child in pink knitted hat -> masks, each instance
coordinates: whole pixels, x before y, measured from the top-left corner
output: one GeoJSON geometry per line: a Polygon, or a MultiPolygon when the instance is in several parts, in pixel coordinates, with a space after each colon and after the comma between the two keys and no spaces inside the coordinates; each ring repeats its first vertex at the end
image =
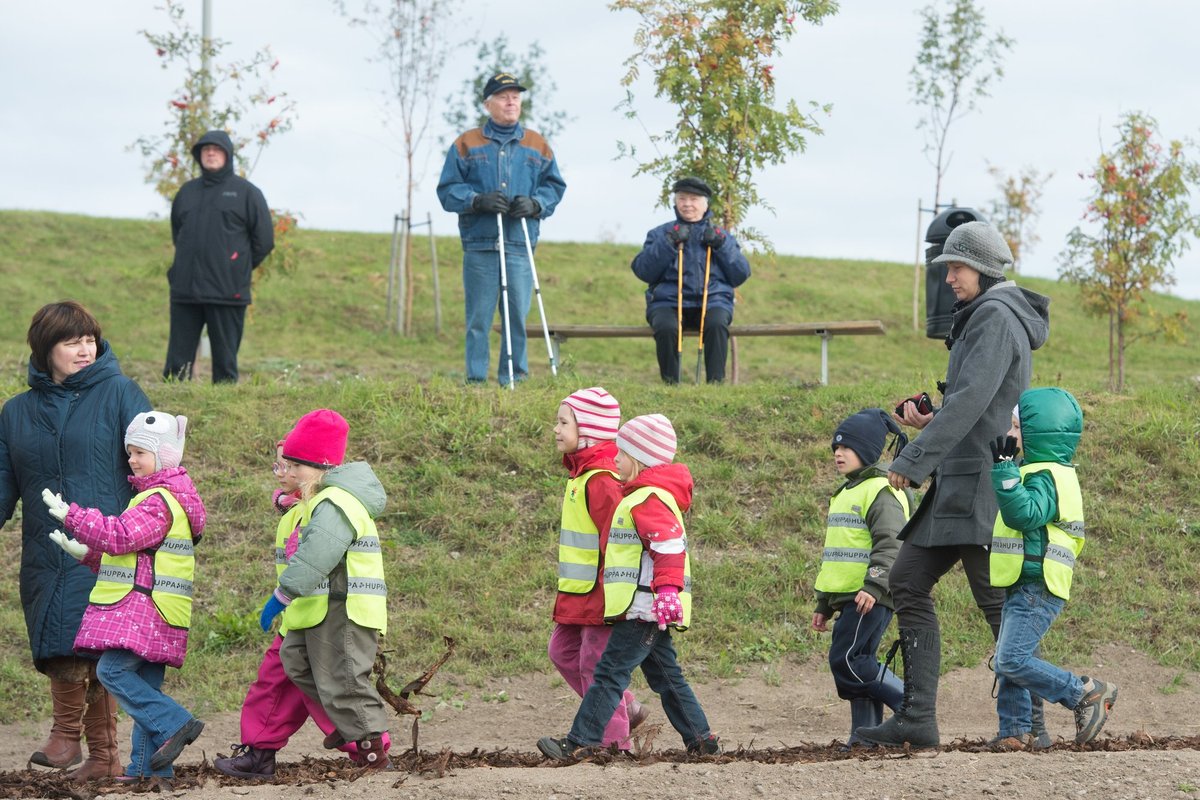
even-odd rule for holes
{"type": "MultiPolygon", "coordinates": [[[[620,414],[619,402],[600,386],[571,393],[559,406],[554,429],[555,444],[569,476],[564,493],[559,531],[557,593],[553,615],[555,625],[548,647],[550,659],[571,688],[582,698],[592,682],[594,669],[605,648],[612,628],[604,623],[604,597],[602,579],[609,524],[622,496],[614,461],[620,414]]],[[[643,722],[649,713],[627,689],[603,732],[602,744],[628,750],[630,730],[643,722]]]]}
{"type": "Polygon", "coordinates": [[[691,505],[693,481],[686,465],[673,463],[678,440],[670,421],[660,413],[636,417],[620,428],[616,441],[618,452],[614,460],[622,486],[623,497],[615,512],[609,529],[603,574],[604,615],[613,630],[569,733],[564,737],[543,737],[537,742],[539,750],[550,758],[571,763],[602,745],[603,733],[635,669],[640,667],[651,689],[660,695],[667,716],[682,738],[689,753],[706,756],[721,752],[700,704],[678,665],[670,629],[685,630],[690,625],[692,584],[683,515],[691,505]]]}

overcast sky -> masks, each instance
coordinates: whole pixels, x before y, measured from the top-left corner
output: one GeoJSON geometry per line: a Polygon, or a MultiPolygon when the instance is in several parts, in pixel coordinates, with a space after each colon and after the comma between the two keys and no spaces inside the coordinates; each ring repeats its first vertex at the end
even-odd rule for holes
{"type": "MultiPolygon", "coordinates": [[[[983,207],[998,194],[987,163],[1013,173],[1027,165],[1055,175],[1046,186],[1038,246],[1027,255],[1025,272],[1055,276],[1066,233],[1079,222],[1090,186],[1079,177],[1113,141],[1121,113],[1140,109],[1156,117],[1165,136],[1200,138],[1200,83],[1194,53],[1200,3],[1165,0],[1066,2],[983,0],[989,22],[1016,40],[1003,79],[977,112],[954,124],[949,137],[953,156],[942,197],[983,207]]],[[[165,72],[138,30],[165,30],[166,18],[152,0],[27,2],[7,0],[0,7],[0,208],[43,209],[136,218],[165,214],[167,206],[143,180],[141,156],[126,149],[137,137],[160,131],[180,74],[165,72]]],[[[801,25],[776,70],[780,97],[834,105],[805,152],[760,177],[760,189],[777,213],[755,210],[745,222],[767,232],[781,253],[912,262],[916,253],[917,199],[932,200],[934,170],[924,155],[907,81],[920,35],[919,3],[900,0],[844,0],[842,10],[820,27],[801,25]]],[[[374,41],[339,18],[330,0],[213,0],[214,35],[229,42],[225,55],[242,57],[267,44],[281,60],[275,84],[298,102],[296,127],[268,148],[252,176],[272,205],[301,212],[306,228],[386,231],[402,205],[403,164],[395,135],[384,126],[385,66],[367,60],[374,41]]],[[[668,217],[655,203],[659,184],[651,178],[632,179],[633,162],[615,160],[618,139],[650,150],[644,129],[614,109],[626,91],[619,84],[638,18],[631,12],[610,12],[604,0],[527,0],[519,4],[466,0],[456,30],[490,39],[503,32],[518,50],[538,40],[559,90],[551,102],[575,118],[552,143],[569,187],[564,201],[542,229],[547,240],[642,242],[646,231],[668,217]]],[[[451,234],[456,218],[440,210],[434,191],[448,132],[438,128],[432,139],[416,204],[418,218],[431,211],[436,232],[451,234]]],[[[436,96],[445,98],[474,70],[474,48],[461,47],[448,64],[436,96]]],[[[636,89],[636,105],[648,130],[662,131],[672,116],[645,84],[636,89]]],[[[1200,299],[1199,248],[1176,264],[1180,295],[1200,299]]],[[[188,0],[195,29],[200,30],[201,0],[188,0]]]]}

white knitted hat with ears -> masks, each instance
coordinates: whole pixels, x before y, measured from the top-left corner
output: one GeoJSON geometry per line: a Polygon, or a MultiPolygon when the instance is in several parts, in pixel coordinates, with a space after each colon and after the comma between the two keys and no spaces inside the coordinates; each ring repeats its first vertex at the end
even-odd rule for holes
{"type": "Polygon", "coordinates": [[[185,435],[188,419],[184,416],[174,416],[160,411],[151,411],[138,414],[127,428],[124,441],[126,448],[133,445],[155,454],[156,471],[180,466],[185,446],[185,435]]]}
{"type": "Polygon", "coordinates": [[[951,231],[944,244],[942,254],[933,259],[933,263],[962,262],[984,275],[1003,280],[1005,267],[1013,265],[1013,257],[1009,245],[997,229],[989,223],[981,221],[972,221],[958,226],[951,231]]]}
{"type": "Polygon", "coordinates": [[[660,414],[651,414],[636,417],[623,425],[617,435],[617,445],[620,450],[647,467],[669,464],[673,461],[677,446],[677,438],[673,427],[668,418],[660,414]]]}

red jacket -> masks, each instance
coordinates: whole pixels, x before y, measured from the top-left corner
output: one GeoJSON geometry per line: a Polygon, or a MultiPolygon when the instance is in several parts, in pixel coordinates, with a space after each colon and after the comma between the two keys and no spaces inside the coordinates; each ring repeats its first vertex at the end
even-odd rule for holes
{"type": "MultiPolygon", "coordinates": [[[[587,481],[585,500],[589,513],[599,532],[600,556],[596,585],[586,595],[557,593],[553,615],[554,621],[561,624],[588,625],[603,625],[604,599],[602,581],[604,557],[610,525],[616,509],[622,498],[621,485],[614,476],[600,472],[587,481]]],[[[616,471],[614,460],[617,450],[614,442],[607,441],[563,456],[563,463],[572,479],[590,470],[599,469],[616,471]]]]}
{"type": "MultiPolygon", "coordinates": [[[[684,564],[686,556],[686,540],[683,530],[673,512],[658,498],[652,496],[632,510],[632,516],[639,538],[654,563],[652,587],[656,591],[663,586],[673,586],[680,589],[684,586],[684,564]],[[684,537],[683,547],[673,541],[684,537]]],[[[692,501],[693,479],[686,464],[673,463],[643,469],[635,479],[623,485],[623,494],[627,495],[644,486],[652,486],[664,489],[671,493],[682,513],[687,513],[692,501]]]]}

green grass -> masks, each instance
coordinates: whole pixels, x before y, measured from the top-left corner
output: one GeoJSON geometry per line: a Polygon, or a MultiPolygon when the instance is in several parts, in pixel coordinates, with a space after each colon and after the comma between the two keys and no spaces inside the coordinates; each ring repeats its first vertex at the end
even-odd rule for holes
{"type": "MultiPolygon", "coordinates": [[[[388,645],[395,683],[413,677],[440,653],[443,634],[459,641],[458,656],[445,668],[467,687],[491,676],[550,670],[544,647],[550,630],[557,522],[564,474],[550,437],[560,398],[578,387],[601,383],[620,399],[626,417],[658,410],[672,419],[680,435],[680,459],[692,468],[698,488],[688,524],[696,579],[697,624],[679,640],[686,668],[698,677],[733,677],[783,659],[808,660],[828,644],[808,631],[826,498],[837,482],[827,447],[833,427],[848,414],[932,387],[945,368],[946,349],[910,329],[911,266],[792,258],[759,263],[738,304],[739,323],[883,318],[889,335],[832,341],[830,387],[816,386],[820,352],[816,339],[762,338],[740,342],[744,384],[737,386],[659,386],[651,340],[570,341],[560,378],[551,379],[538,342],[531,342],[532,379],[515,391],[462,387],[461,300],[457,241],[441,239],[444,332],[434,335],[427,253],[418,248],[417,336],[391,336],[383,323],[387,236],[300,231],[302,262],[295,274],[260,281],[242,352],[243,382],[237,387],[159,382],[168,322],[164,270],[171,252],[165,223],[0,211],[0,276],[8,295],[0,316],[0,398],[24,390],[25,332],[30,315],[45,301],[73,296],[97,313],[127,373],[139,379],[156,407],[190,416],[187,464],[209,508],[209,529],[200,548],[197,610],[189,661],[168,685],[186,682],[197,712],[237,708],[267,641],[255,617],[272,585],[273,514],[269,502],[273,443],[299,415],[320,405],[339,409],[351,423],[351,456],[372,462],[390,495],[381,524],[391,594],[388,645]]],[[[1125,394],[1106,391],[1106,324],[1080,314],[1075,289],[1049,281],[1020,281],[1053,297],[1051,342],[1035,355],[1035,384],[1060,384],[1077,394],[1088,420],[1079,458],[1088,513],[1088,538],[1071,603],[1046,640],[1050,658],[1083,661],[1100,642],[1123,642],[1181,670],[1200,669],[1200,590],[1189,556],[1200,540],[1200,505],[1192,489],[1200,463],[1196,362],[1189,348],[1150,342],[1130,349],[1125,394]]],[[[627,269],[633,246],[545,244],[537,256],[551,319],[582,323],[642,321],[641,286],[627,269]]],[[[14,570],[0,578],[0,722],[49,713],[44,680],[31,670],[14,570]]],[[[991,639],[957,570],[936,590],[945,628],[945,666],[977,663],[987,654],[991,639]]],[[[1159,310],[1195,310],[1196,303],[1156,296],[1159,310]]],[[[19,519],[4,529],[13,544],[19,519]]]]}

